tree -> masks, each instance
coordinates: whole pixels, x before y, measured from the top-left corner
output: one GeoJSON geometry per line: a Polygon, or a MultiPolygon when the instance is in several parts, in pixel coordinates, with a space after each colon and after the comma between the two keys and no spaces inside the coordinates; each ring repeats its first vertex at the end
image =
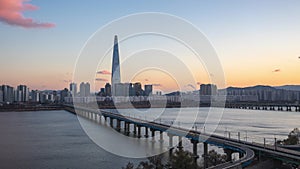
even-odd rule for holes
{"type": "Polygon", "coordinates": [[[133,163],[131,163],[129,162],[126,166],[125,168],[123,166],[122,169],[135,169],[134,168],[134,167],[133,163]]]}
{"type": "Polygon", "coordinates": [[[173,154],[171,158],[171,162],[170,167],[171,165],[172,169],[190,169],[195,168],[194,160],[193,155],[193,154],[187,151],[177,150],[176,150],[174,154],[173,154]]]}
{"type": "MultiPolygon", "coordinates": [[[[159,155],[151,157],[149,157],[147,161],[142,161],[135,169],[169,169],[170,167],[173,169],[191,169],[195,168],[193,159],[193,155],[190,152],[186,151],[179,150],[175,151],[170,160],[170,162],[164,162],[163,159],[163,155],[159,155]]],[[[125,168],[123,167],[122,169],[134,169],[134,166],[132,163],[128,163],[126,167],[125,168]]]]}
{"type": "Polygon", "coordinates": [[[295,145],[299,144],[299,142],[300,130],[298,128],[294,128],[289,134],[287,139],[283,140],[283,144],[286,145],[295,145]]]}
{"type": "Polygon", "coordinates": [[[208,162],[208,166],[215,166],[219,164],[225,163],[226,161],[226,157],[228,156],[217,153],[215,150],[210,150],[208,153],[208,157],[207,158],[208,162]]]}

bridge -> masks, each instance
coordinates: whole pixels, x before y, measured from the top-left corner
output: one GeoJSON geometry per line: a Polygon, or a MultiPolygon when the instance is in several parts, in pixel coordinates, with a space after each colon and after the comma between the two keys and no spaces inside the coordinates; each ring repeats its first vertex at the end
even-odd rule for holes
{"type": "Polygon", "coordinates": [[[244,103],[226,103],[225,107],[228,108],[245,109],[263,110],[284,111],[293,111],[300,112],[300,104],[288,104],[270,103],[251,103],[246,102],[244,103]]]}
{"type": "Polygon", "coordinates": [[[246,142],[239,139],[234,139],[216,135],[211,135],[197,131],[181,128],[159,123],[126,116],[116,113],[114,113],[97,109],[93,109],[81,107],[77,107],[75,112],[73,105],[65,105],[65,110],[94,121],[97,121],[103,118],[110,126],[118,131],[121,131],[122,122],[124,127],[122,130],[125,131],[126,135],[129,135],[131,126],[134,134],[138,138],[142,138],[141,128],[144,128],[145,133],[144,137],[148,138],[150,130],[152,139],[158,131],[160,135],[160,140],[163,140],[163,133],[166,132],[169,138],[170,155],[174,149],[173,140],[174,137],[178,137],[178,148],[182,150],[183,149],[182,142],[182,137],[188,138],[193,146],[193,153],[194,163],[197,164],[197,159],[200,157],[197,153],[198,143],[203,143],[203,148],[204,168],[208,168],[208,144],[223,148],[227,156],[227,162],[210,168],[230,169],[228,168],[244,168],[248,166],[253,162],[254,158],[260,159],[262,156],[278,160],[293,166],[300,166],[300,152],[281,148],[276,145],[270,145],[246,142]],[[239,153],[239,160],[234,161],[231,159],[233,153],[239,153]],[[113,124],[115,120],[116,125],[113,124]]]}

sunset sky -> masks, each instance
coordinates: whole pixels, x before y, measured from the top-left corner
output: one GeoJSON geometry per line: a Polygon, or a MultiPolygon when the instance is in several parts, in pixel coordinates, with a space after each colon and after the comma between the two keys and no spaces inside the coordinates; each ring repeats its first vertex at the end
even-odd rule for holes
{"type": "MultiPolygon", "coordinates": [[[[89,37],[100,28],[114,20],[127,15],[143,12],[161,12],[171,14],[184,19],[196,26],[208,39],[214,47],[218,55],[224,70],[226,86],[234,86],[273,85],[300,84],[300,17],[300,0],[218,0],[201,1],[197,0],[190,1],[174,0],[160,0],[142,1],[138,0],[126,1],[106,0],[108,1],[91,0],[87,1],[79,0],[66,1],[60,0],[0,0],[0,84],[7,84],[13,86],[20,84],[26,84],[32,89],[61,89],[68,86],[72,79],[77,56],[89,37]]],[[[123,76],[123,81],[140,81],[144,83],[152,83],[165,90],[176,90],[175,80],[160,71],[152,74],[156,76],[151,77],[151,72],[144,71],[144,75],[140,73],[133,77],[123,76]]],[[[207,75],[202,74],[202,68],[190,68],[195,72],[196,82],[193,86],[199,89],[198,83],[208,83],[207,75]]],[[[110,81],[109,72],[99,72],[97,76],[96,89],[110,81]]],[[[121,62],[125,57],[131,45],[120,45],[121,62]]],[[[110,71],[110,61],[99,67],[99,71],[110,71]]],[[[188,55],[181,55],[189,63],[193,64],[188,55]]],[[[122,75],[131,71],[124,66],[122,75]]],[[[146,54],[141,53],[139,57],[151,57],[146,54]]],[[[109,44],[113,44],[113,37],[111,37],[109,44]]],[[[178,78],[184,79],[184,75],[178,78]]],[[[131,61],[131,66],[135,65],[131,61]]]]}

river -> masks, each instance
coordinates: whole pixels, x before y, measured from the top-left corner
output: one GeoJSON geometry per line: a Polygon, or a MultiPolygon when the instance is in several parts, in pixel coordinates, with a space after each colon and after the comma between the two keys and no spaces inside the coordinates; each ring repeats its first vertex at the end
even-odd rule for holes
{"type": "MultiPolygon", "coordinates": [[[[75,168],[82,169],[86,168],[93,169],[119,169],[130,161],[136,163],[144,159],[139,159],[123,157],[114,154],[107,151],[106,147],[97,146],[91,138],[85,132],[87,129],[83,123],[93,127],[93,131],[100,134],[101,138],[108,137],[112,140],[111,145],[121,144],[119,137],[114,137],[110,136],[107,125],[101,125],[79,118],[80,120],[74,115],[65,111],[39,111],[35,112],[4,112],[0,113],[0,131],[1,135],[0,142],[0,168],[24,169],[29,168],[33,169],[48,168],[75,168]]],[[[211,110],[207,108],[157,109],[140,109],[136,110],[122,109],[119,113],[130,116],[150,120],[154,120],[159,123],[172,124],[178,127],[192,128],[199,130],[208,132],[210,126],[218,125],[214,133],[224,136],[229,137],[229,132],[231,137],[237,138],[237,133],[240,132],[241,139],[249,141],[262,142],[265,137],[268,143],[273,144],[275,136],[278,139],[284,139],[293,128],[300,127],[300,112],[273,111],[230,109],[215,109],[211,110]]],[[[142,146],[149,145],[135,141],[126,142],[126,137],[121,141],[128,143],[128,147],[137,145],[142,146]]],[[[185,138],[184,143],[185,149],[191,149],[191,144],[185,138]]],[[[134,154],[141,150],[137,149],[130,149],[134,154]]],[[[199,153],[203,150],[200,146],[199,153]]],[[[167,140],[167,135],[163,137],[167,140]]]]}

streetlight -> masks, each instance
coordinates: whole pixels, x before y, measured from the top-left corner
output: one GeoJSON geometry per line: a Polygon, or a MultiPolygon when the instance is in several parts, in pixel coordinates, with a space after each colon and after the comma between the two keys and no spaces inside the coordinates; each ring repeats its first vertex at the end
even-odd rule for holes
{"type": "Polygon", "coordinates": [[[245,140],[247,143],[248,136],[247,135],[247,131],[245,131],[246,135],[245,140]]]}
{"type": "Polygon", "coordinates": [[[275,152],[277,149],[277,139],[275,134],[274,136],[274,144],[275,152]]]}

